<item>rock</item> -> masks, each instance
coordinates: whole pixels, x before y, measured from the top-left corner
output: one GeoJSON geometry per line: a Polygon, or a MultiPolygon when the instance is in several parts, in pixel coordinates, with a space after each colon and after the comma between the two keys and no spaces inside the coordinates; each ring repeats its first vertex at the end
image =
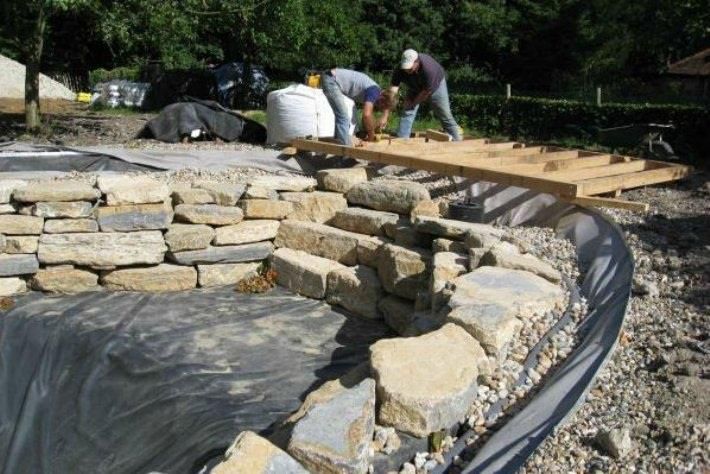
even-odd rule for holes
{"type": "Polygon", "coordinates": [[[19,189],[27,186],[27,182],[19,180],[6,180],[2,179],[4,180],[0,180],[0,204],[4,204],[9,203],[12,197],[13,192],[17,189],[19,189]]]}
{"type": "Polygon", "coordinates": [[[296,460],[264,438],[251,431],[246,431],[239,434],[224,456],[224,460],[210,470],[211,474],[309,474],[296,460]]]}
{"type": "Polygon", "coordinates": [[[407,223],[403,225],[401,224],[394,226],[393,232],[395,245],[396,244],[401,246],[410,247],[431,248],[432,244],[432,236],[428,234],[420,232],[407,223]]]}
{"type": "Polygon", "coordinates": [[[464,330],[454,324],[448,324],[433,332],[418,337],[386,339],[378,341],[370,347],[370,357],[372,369],[377,384],[378,422],[417,437],[424,437],[435,431],[447,429],[466,417],[467,412],[477,395],[477,378],[482,369],[487,367],[488,361],[479,344],[464,330]]]}
{"type": "Polygon", "coordinates": [[[357,261],[357,252],[358,242],[361,237],[356,234],[316,223],[301,221],[286,220],[281,223],[274,243],[278,247],[285,247],[310,253],[314,255],[334,260],[346,265],[355,265],[357,261]]]}
{"type": "Polygon", "coordinates": [[[529,254],[516,254],[495,246],[485,254],[480,261],[480,265],[488,265],[511,269],[527,271],[546,279],[554,283],[559,283],[561,280],[561,273],[555,269],[549,264],[529,254]]]}
{"type": "Polygon", "coordinates": [[[13,194],[13,199],[19,202],[56,202],[79,201],[94,201],[98,199],[101,194],[99,190],[86,183],[80,182],[43,182],[29,184],[25,187],[16,190],[13,194]]]}
{"type": "Polygon", "coordinates": [[[638,295],[651,297],[652,298],[660,296],[660,291],[657,284],[654,281],[646,280],[640,277],[635,277],[633,281],[632,292],[638,295]]]}
{"type": "Polygon", "coordinates": [[[101,278],[102,285],[111,290],[120,291],[163,292],[182,291],[195,288],[197,283],[197,271],[192,267],[167,264],[161,264],[156,266],[140,268],[119,269],[105,273],[101,278]]]}
{"type": "Polygon", "coordinates": [[[168,256],[170,260],[181,265],[209,264],[216,263],[240,263],[245,262],[260,261],[270,257],[274,248],[272,242],[261,242],[232,246],[214,246],[199,250],[194,250],[178,252],[170,252],[168,256]]]}
{"type": "Polygon", "coordinates": [[[44,219],[41,217],[8,214],[6,215],[0,215],[0,229],[2,234],[7,235],[38,235],[42,233],[44,223],[44,219]]]}
{"type": "Polygon", "coordinates": [[[244,217],[244,213],[239,207],[232,207],[220,206],[213,204],[196,205],[184,204],[180,204],[175,207],[175,215],[176,219],[184,222],[196,224],[223,225],[235,224],[241,221],[244,217]]]}
{"type": "Polygon", "coordinates": [[[1,234],[0,235],[0,253],[2,253],[6,251],[7,239],[5,235],[1,234]]]}
{"type": "Polygon", "coordinates": [[[461,326],[479,342],[487,354],[497,358],[500,363],[504,362],[508,355],[508,351],[513,341],[518,335],[522,327],[522,322],[514,316],[515,311],[510,306],[493,302],[487,303],[482,302],[477,304],[461,306],[452,310],[447,317],[447,321],[461,326]]]}
{"type": "Polygon", "coordinates": [[[434,201],[428,200],[425,200],[418,202],[411,212],[410,215],[411,220],[413,221],[420,216],[424,216],[438,218],[440,217],[440,208],[438,203],[434,201]]]}
{"type": "Polygon", "coordinates": [[[61,265],[59,266],[52,266],[39,270],[29,282],[31,287],[35,290],[59,294],[70,294],[91,291],[96,291],[102,289],[98,284],[98,275],[92,272],[85,270],[77,269],[70,265],[61,265]]]}
{"type": "Polygon", "coordinates": [[[145,264],[157,264],[163,262],[164,254],[167,249],[160,231],[139,231],[130,233],[84,233],[62,234],[43,234],[39,241],[38,256],[41,263],[48,264],[71,264],[89,266],[103,266],[145,264]]]}
{"type": "Polygon", "coordinates": [[[316,187],[317,183],[315,179],[307,177],[287,176],[260,176],[253,179],[249,182],[249,186],[261,187],[278,191],[292,191],[296,192],[313,190],[316,187]]]}
{"type": "Polygon", "coordinates": [[[114,206],[134,204],[143,204],[158,203],[169,201],[170,197],[170,189],[166,184],[147,176],[99,176],[97,179],[97,184],[102,193],[106,195],[106,204],[109,206],[114,206]]]}
{"type": "Polygon", "coordinates": [[[27,291],[27,284],[23,279],[15,277],[8,278],[0,278],[0,297],[4,297],[16,295],[24,293],[27,291]]]}
{"type": "Polygon", "coordinates": [[[281,193],[281,200],[294,203],[294,211],[288,215],[289,219],[309,221],[321,223],[325,223],[334,217],[337,212],[347,208],[347,202],[345,198],[342,194],[329,192],[317,191],[312,192],[285,192],[281,193]]]}
{"type": "MultiPolygon", "coordinates": [[[[39,237],[37,236],[7,236],[5,239],[4,252],[10,254],[32,254],[37,253],[39,237]]],[[[3,246],[0,244],[0,252],[3,252],[3,246]]]]}
{"type": "Polygon", "coordinates": [[[279,220],[284,219],[290,215],[294,210],[294,206],[292,202],[278,200],[256,199],[250,199],[246,200],[240,201],[240,205],[245,217],[249,219],[275,219],[279,220]]]}
{"type": "Polygon", "coordinates": [[[442,237],[456,239],[463,239],[468,234],[478,235],[483,234],[501,238],[504,234],[502,230],[486,224],[472,223],[449,219],[439,218],[427,216],[417,216],[413,221],[414,226],[418,231],[442,237]]]}
{"type": "Polygon", "coordinates": [[[400,469],[399,474],[417,474],[417,469],[415,465],[411,463],[407,462],[402,465],[401,471],[400,469]]]}
{"type": "Polygon", "coordinates": [[[481,261],[488,251],[487,249],[483,248],[478,248],[474,247],[469,249],[469,269],[472,271],[480,266],[481,266],[481,261]]]}
{"type": "Polygon", "coordinates": [[[216,228],[214,242],[215,245],[231,245],[257,242],[267,240],[273,240],[276,236],[281,222],[277,220],[247,220],[233,225],[216,228]]]}
{"type": "Polygon", "coordinates": [[[464,240],[468,248],[484,248],[487,250],[491,248],[501,242],[502,237],[484,232],[470,232],[465,235],[464,240]]]}
{"type": "Polygon", "coordinates": [[[236,284],[243,280],[257,275],[263,264],[260,262],[248,262],[244,263],[201,265],[197,265],[198,273],[198,282],[200,287],[208,287],[232,285],[236,284]]]}
{"type": "Polygon", "coordinates": [[[194,182],[194,187],[203,190],[205,190],[210,193],[215,203],[222,206],[235,206],[244,193],[246,188],[246,184],[237,184],[203,181],[194,182]]]}
{"type": "Polygon", "coordinates": [[[168,204],[158,203],[160,204],[138,204],[104,207],[100,207],[96,209],[95,213],[98,224],[102,232],[129,232],[139,230],[152,230],[167,229],[172,221],[173,217],[173,212],[172,207],[168,204]]]}
{"type": "Polygon", "coordinates": [[[431,255],[427,250],[413,250],[391,244],[385,244],[380,250],[378,257],[378,275],[383,286],[387,292],[412,300],[416,298],[417,292],[421,289],[425,289],[428,280],[431,255]]]}
{"type": "Polygon", "coordinates": [[[378,263],[377,257],[380,247],[392,241],[382,237],[371,237],[369,238],[361,238],[358,240],[357,255],[357,260],[359,264],[368,266],[377,269],[378,263]]]}
{"type": "Polygon", "coordinates": [[[390,224],[396,224],[399,220],[399,215],[394,213],[378,211],[361,208],[349,208],[337,212],[332,220],[329,224],[344,230],[364,234],[376,236],[385,236],[385,225],[390,224]]]}
{"type": "Polygon", "coordinates": [[[439,252],[434,254],[432,261],[432,272],[430,290],[432,301],[432,308],[435,312],[449,301],[446,289],[448,283],[468,271],[468,256],[451,252],[439,252]]]}
{"type": "Polygon", "coordinates": [[[177,223],[169,226],[168,230],[164,236],[166,244],[171,252],[177,252],[189,250],[196,250],[208,248],[215,236],[215,231],[212,227],[202,224],[181,224],[177,223]]]}
{"type": "Polygon", "coordinates": [[[309,254],[305,252],[288,248],[279,248],[274,252],[272,260],[272,268],[276,271],[278,284],[287,288],[295,293],[321,300],[326,295],[328,274],[332,271],[343,268],[343,265],[331,260],[309,254]]]}
{"type": "Polygon", "coordinates": [[[39,268],[39,263],[36,256],[33,254],[0,254],[0,277],[12,276],[16,276],[36,273],[39,268]]]}
{"type": "Polygon", "coordinates": [[[378,307],[383,314],[385,322],[399,335],[405,337],[418,336],[436,329],[442,326],[444,318],[437,314],[433,314],[429,311],[417,311],[415,307],[411,302],[395,296],[389,295],[380,300],[378,307]]]}
{"type": "Polygon", "coordinates": [[[272,189],[259,186],[249,186],[245,192],[244,196],[247,200],[254,199],[279,200],[279,196],[278,192],[272,189]]]}
{"type": "Polygon", "coordinates": [[[337,192],[345,194],[355,185],[360,183],[367,182],[367,172],[365,168],[361,167],[353,168],[329,169],[318,171],[316,176],[319,188],[324,190],[337,192]]]}
{"type": "Polygon", "coordinates": [[[381,180],[379,181],[365,182],[353,186],[347,193],[348,202],[365,206],[376,210],[396,212],[402,214],[409,215],[412,209],[421,201],[431,199],[427,190],[422,184],[407,181],[387,180],[381,180]]]}
{"type": "Polygon", "coordinates": [[[443,238],[438,238],[433,240],[432,245],[432,250],[434,253],[441,252],[452,252],[460,254],[466,254],[468,251],[468,247],[463,243],[459,241],[456,241],[443,238]]]}
{"type": "Polygon", "coordinates": [[[8,204],[0,204],[0,215],[5,214],[12,214],[17,212],[17,209],[15,205],[11,203],[6,203],[8,204]]]}
{"type": "Polygon", "coordinates": [[[305,415],[296,422],[288,447],[288,452],[298,460],[311,472],[338,474],[343,473],[366,473],[369,465],[369,446],[374,432],[375,416],[375,382],[368,378],[350,388],[330,388],[322,389],[318,400],[312,401],[305,415]]]}
{"type": "Polygon", "coordinates": [[[214,204],[215,202],[214,196],[206,190],[202,189],[187,189],[183,190],[172,191],[172,201],[174,205],[185,204],[214,204]]]}
{"type": "Polygon", "coordinates": [[[76,202],[39,202],[32,206],[32,215],[40,217],[53,218],[76,218],[91,217],[93,208],[92,203],[87,201],[78,201],[76,202]]]}
{"type": "Polygon", "coordinates": [[[378,302],[385,295],[376,272],[372,269],[365,266],[356,266],[351,268],[345,267],[331,271],[327,277],[327,284],[326,301],[332,305],[338,305],[357,315],[370,319],[382,319],[382,315],[378,309],[378,302]]]}
{"type": "Polygon", "coordinates": [[[594,439],[597,445],[608,454],[616,459],[623,459],[632,451],[633,447],[629,429],[625,427],[619,429],[605,430],[600,430],[597,434],[594,439]]]}
{"type": "Polygon", "coordinates": [[[389,427],[375,426],[374,437],[374,446],[376,451],[384,453],[385,455],[389,455],[398,450],[401,446],[401,441],[394,428],[389,427]]]}
{"type": "Polygon", "coordinates": [[[96,220],[83,218],[81,219],[49,219],[45,221],[44,228],[44,233],[82,233],[99,232],[99,226],[96,220]]]}

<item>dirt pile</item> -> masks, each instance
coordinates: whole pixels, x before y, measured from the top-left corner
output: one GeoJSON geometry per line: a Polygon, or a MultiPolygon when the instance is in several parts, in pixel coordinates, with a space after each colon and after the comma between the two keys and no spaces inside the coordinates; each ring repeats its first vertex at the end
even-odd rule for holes
{"type": "MultiPolygon", "coordinates": [[[[4,56],[0,54],[0,71],[4,71],[0,76],[0,97],[7,98],[23,98],[25,91],[25,65],[4,56]]],[[[42,74],[40,77],[40,96],[43,98],[56,98],[61,99],[74,100],[75,96],[74,92],[62,84],[42,74]]]]}

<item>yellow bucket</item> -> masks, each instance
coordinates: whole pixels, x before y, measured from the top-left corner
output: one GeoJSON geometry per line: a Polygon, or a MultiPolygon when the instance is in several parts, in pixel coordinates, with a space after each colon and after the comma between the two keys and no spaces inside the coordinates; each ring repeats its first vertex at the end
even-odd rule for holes
{"type": "Polygon", "coordinates": [[[76,94],[76,101],[86,103],[90,103],[92,94],[88,92],[80,92],[76,94]]]}
{"type": "Polygon", "coordinates": [[[319,88],[320,86],[321,75],[319,74],[309,74],[307,78],[307,86],[315,88],[319,88]]]}

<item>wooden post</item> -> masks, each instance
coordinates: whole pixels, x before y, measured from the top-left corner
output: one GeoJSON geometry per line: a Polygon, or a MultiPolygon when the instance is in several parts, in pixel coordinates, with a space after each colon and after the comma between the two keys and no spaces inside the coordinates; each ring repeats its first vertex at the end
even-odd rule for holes
{"type": "Polygon", "coordinates": [[[512,96],[512,91],[511,84],[509,83],[507,84],[506,85],[506,99],[510,99],[512,96]]]}
{"type": "Polygon", "coordinates": [[[601,106],[602,104],[602,89],[601,87],[597,87],[596,90],[596,100],[597,106],[601,106]]]}

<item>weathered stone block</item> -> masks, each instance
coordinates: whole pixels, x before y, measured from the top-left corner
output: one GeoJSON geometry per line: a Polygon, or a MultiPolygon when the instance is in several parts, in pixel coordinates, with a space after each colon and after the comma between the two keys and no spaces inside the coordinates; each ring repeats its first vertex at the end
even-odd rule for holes
{"type": "Polygon", "coordinates": [[[10,277],[8,278],[0,278],[0,296],[11,296],[21,294],[27,292],[27,285],[24,279],[14,277],[10,277]]]}
{"type": "Polygon", "coordinates": [[[97,184],[102,193],[106,194],[106,202],[108,206],[115,206],[133,204],[143,204],[158,203],[169,201],[170,197],[170,190],[167,184],[161,182],[147,176],[123,176],[100,176],[97,180],[97,184]]]}
{"type": "Polygon", "coordinates": [[[511,269],[528,271],[554,283],[559,283],[561,280],[561,273],[555,269],[549,264],[529,254],[517,254],[498,248],[494,247],[482,257],[480,263],[482,265],[488,265],[511,269]]]}
{"type": "Polygon", "coordinates": [[[129,232],[139,230],[150,230],[167,229],[172,221],[173,217],[172,207],[168,204],[161,203],[159,204],[142,204],[101,207],[96,209],[95,214],[98,224],[102,232],[129,232]]]}
{"type": "Polygon", "coordinates": [[[342,193],[346,193],[354,186],[360,183],[367,182],[367,172],[365,168],[361,167],[353,168],[329,169],[318,171],[316,176],[319,188],[324,190],[342,193]]]}
{"type": "Polygon", "coordinates": [[[98,275],[90,271],[75,268],[70,265],[61,265],[59,266],[53,266],[41,269],[33,276],[29,283],[31,287],[35,290],[59,294],[70,294],[91,291],[97,291],[102,288],[98,285],[98,275]]]}
{"type": "Polygon", "coordinates": [[[211,469],[211,474],[308,474],[308,471],[289,455],[264,438],[250,431],[246,431],[239,434],[233,443],[226,452],[223,461],[211,469]]]}
{"type": "Polygon", "coordinates": [[[244,194],[244,198],[247,200],[255,199],[278,200],[279,198],[279,193],[272,189],[259,186],[249,186],[244,194]]]}
{"type": "Polygon", "coordinates": [[[357,252],[358,242],[361,237],[355,234],[321,224],[309,222],[287,220],[282,222],[275,240],[275,245],[308,252],[315,255],[337,261],[346,265],[355,265],[357,261],[357,252]]]}
{"type": "Polygon", "coordinates": [[[411,302],[395,296],[389,295],[382,299],[378,306],[384,316],[385,321],[399,336],[407,337],[418,336],[439,328],[444,324],[445,316],[429,311],[425,311],[417,310],[415,306],[411,302]]]}
{"type": "Polygon", "coordinates": [[[45,233],[83,233],[98,232],[99,228],[97,221],[93,219],[49,219],[45,221],[44,230],[45,233]]]}
{"type": "Polygon", "coordinates": [[[417,337],[380,340],[370,347],[371,366],[377,383],[378,424],[389,426],[418,437],[424,437],[435,431],[450,428],[464,418],[477,394],[477,378],[482,369],[487,370],[488,362],[486,355],[476,340],[460,327],[448,324],[434,332],[417,337]]]}
{"type": "Polygon", "coordinates": [[[88,184],[80,182],[43,182],[29,184],[22,188],[16,189],[13,194],[13,199],[20,202],[56,202],[79,201],[94,201],[100,197],[100,191],[92,186],[88,184]]]}
{"type": "Polygon", "coordinates": [[[215,231],[212,227],[202,224],[171,224],[164,237],[166,244],[171,252],[178,252],[188,250],[204,249],[209,247],[215,235],[215,231]]]}
{"type": "Polygon", "coordinates": [[[291,219],[316,222],[321,223],[327,222],[335,216],[337,212],[347,208],[347,202],[345,198],[342,194],[329,192],[317,191],[312,192],[285,192],[281,193],[281,199],[288,202],[292,202],[294,206],[293,212],[287,216],[291,219]]]}
{"type": "Polygon", "coordinates": [[[432,303],[432,308],[435,312],[444,305],[448,300],[446,289],[448,283],[452,281],[457,277],[467,272],[469,260],[467,256],[451,252],[439,252],[434,255],[432,263],[431,291],[432,303]]]}
{"type": "Polygon", "coordinates": [[[140,231],[129,233],[84,233],[62,234],[43,234],[40,238],[38,252],[39,261],[45,264],[61,264],[65,263],[86,266],[103,266],[145,264],[156,264],[162,262],[167,249],[160,231],[140,231]]]}
{"type": "Polygon", "coordinates": [[[209,264],[214,263],[238,263],[256,261],[260,261],[270,257],[273,252],[273,244],[269,242],[254,243],[234,246],[228,246],[210,247],[200,250],[194,250],[179,252],[170,252],[168,256],[170,260],[181,265],[209,264]]]}
{"type": "Polygon", "coordinates": [[[172,200],[174,205],[183,204],[214,204],[215,202],[214,196],[206,190],[202,189],[186,189],[184,190],[177,190],[172,192],[172,200]]]}
{"type": "Polygon", "coordinates": [[[245,279],[258,275],[259,271],[262,266],[262,262],[249,262],[244,263],[201,265],[197,265],[198,273],[198,282],[201,287],[208,287],[232,285],[236,284],[245,279]]]}
{"type": "Polygon", "coordinates": [[[409,249],[391,244],[386,244],[379,251],[378,274],[385,290],[398,296],[412,300],[416,298],[417,292],[421,289],[427,289],[431,258],[430,251],[409,249]]]}
{"type": "Polygon", "coordinates": [[[6,203],[8,204],[0,204],[0,215],[5,214],[13,214],[17,212],[17,209],[15,205],[11,203],[6,203]]]}
{"type": "Polygon", "coordinates": [[[365,266],[344,267],[333,271],[328,274],[326,300],[330,305],[338,305],[357,315],[370,319],[382,319],[382,315],[378,309],[378,302],[384,295],[384,291],[375,270],[365,266]]]}
{"type": "Polygon", "coordinates": [[[175,207],[175,219],[184,222],[198,224],[221,225],[226,225],[235,224],[241,221],[244,217],[243,211],[237,207],[220,206],[212,204],[198,205],[180,204],[175,207]]]}
{"type": "Polygon", "coordinates": [[[433,239],[431,235],[426,233],[420,232],[410,225],[406,224],[402,225],[401,223],[388,230],[391,234],[392,230],[393,232],[395,244],[402,246],[409,247],[431,248],[433,239]]]}
{"type": "Polygon", "coordinates": [[[452,310],[446,320],[463,328],[477,340],[488,354],[497,358],[500,363],[504,362],[507,357],[509,348],[513,341],[517,337],[522,326],[522,322],[513,316],[515,311],[511,311],[511,307],[504,304],[494,303],[481,303],[473,305],[460,306],[452,310]]]}
{"type": "Polygon", "coordinates": [[[431,200],[425,200],[418,202],[409,215],[413,222],[418,216],[424,216],[438,218],[440,217],[440,207],[439,203],[431,200]]]}
{"type": "Polygon", "coordinates": [[[275,239],[281,222],[277,220],[246,220],[234,225],[220,227],[216,229],[214,241],[214,245],[234,245],[275,239]]]}
{"type": "Polygon", "coordinates": [[[275,250],[272,261],[272,268],[276,271],[278,284],[287,288],[295,293],[318,299],[325,298],[328,274],[332,271],[342,268],[344,266],[332,260],[315,256],[302,251],[285,248],[275,250]]]}
{"type": "Polygon", "coordinates": [[[295,192],[312,190],[316,187],[317,183],[315,179],[307,177],[289,176],[260,176],[253,179],[249,182],[249,186],[261,187],[278,191],[293,191],[295,192]]]}
{"type": "Polygon", "coordinates": [[[7,214],[5,215],[0,215],[0,233],[7,235],[41,235],[44,224],[44,219],[41,217],[18,215],[7,214]]]}
{"type": "Polygon", "coordinates": [[[13,192],[17,189],[22,188],[27,186],[27,181],[8,179],[2,179],[0,182],[0,204],[4,204],[10,202],[13,192]]]}
{"type": "Polygon", "coordinates": [[[388,224],[396,224],[399,220],[399,215],[395,213],[385,212],[359,208],[349,208],[337,212],[332,220],[329,224],[344,230],[368,235],[381,236],[385,235],[385,226],[388,224]]]}
{"type": "Polygon", "coordinates": [[[359,264],[368,266],[376,269],[378,265],[378,253],[380,248],[384,245],[391,242],[390,240],[383,237],[372,237],[368,238],[361,238],[358,240],[357,255],[357,260],[359,264]]]}
{"type": "Polygon", "coordinates": [[[245,217],[249,219],[275,219],[279,220],[284,219],[290,215],[294,211],[294,207],[293,203],[287,201],[264,199],[249,199],[240,201],[240,205],[245,217]]]}
{"type": "Polygon", "coordinates": [[[434,253],[441,252],[452,252],[461,254],[465,254],[468,252],[468,248],[463,242],[442,238],[438,238],[433,240],[432,245],[432,250],[434,253]]]}
{"type": "Polygon", "coordinates": [[[198,181],[194,183],[194,187],[200,189],[205,190],[211,194],[216,204],[223,206],[235,206],[236,204],[244,193],[246,188],[246,184],[237,184],[203,181],[198,181]]]}
{"type": "Polygon", "coordinates": [[[39,263],[36,256],[33,254],[0,254],[0,277],[25,275],[35,273],[39,268],[39,263]]]}
{"type": "Polygon", "coordinates": [[[402,214],[409,215],[412,209],[421,201],[426,200],[430,200],[430,196],[426,188],[422,184],[406,181],[384,180],[361,183],[354,186],[347,192],[348,202],[383,211],[390,211],[402,214]]]}
{"type": "Polygon", "coordinates": [[[477,235],[484,234],[501,238],[504,235],[502,230],[486,224],[472,223],[456,220],[432,217],[421,215],[413,220],[414,227],[421,232],[427,233],[441,237],[456,239],[464,239],[467,234],[471,233],[477,235]]]}
{"type": "MultiPolygon", "coordinates": [[[[38,246],[39,236],[7,236],[5,239],[4,252],[10,254],[32,254],[37,252],[38,246]]],[[[0,253],[4,247],[0,244],[0,253]]],[[[0,238],[0,242],[4,239],[0,238]]]]}
{"type": "Polygon", "coordinates": [[[119,269],[105,273],[101,278],[102,285],[111,290],[122,291],[161,292],[182,291],[195,288],[197,281],[197,272],[194,267],[166,264],[161,264],[157,266],[139,268],[119,269]]]}
{"type": "Polygon", "coordinates": [[[91,217],[93,208],[92,203],[87,201],[77,201],[75,202],[39,202],[32,206],[32,215],[40,217],[53,218],[76,218],[91,217]]]}

